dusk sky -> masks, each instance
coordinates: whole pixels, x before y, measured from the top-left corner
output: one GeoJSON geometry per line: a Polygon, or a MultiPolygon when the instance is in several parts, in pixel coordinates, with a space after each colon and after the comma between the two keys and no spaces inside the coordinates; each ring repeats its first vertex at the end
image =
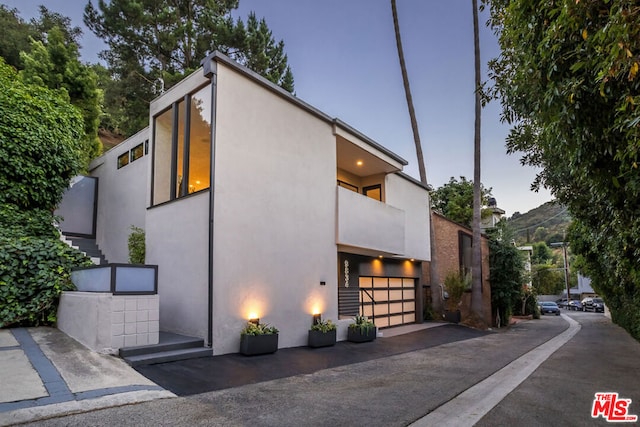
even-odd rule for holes
{"type": "MultiPolygon", "coordinates": [[[[253,10],[259,19],[264,17],[277,40],[284,40],[286,53],[295,78],[295,92],[298,97],[333,117],[337,117],[407,160],[406,174],[419,178],[416,156],[396,48],[390,0],[240,0],[240,7],[233,15],[244,18],[253,10]]],[[[428,182],[437,188],[453,177],[473,178],[474,96],[473,28],[471,0],[397,0],[402,39],[425,158],[428,182]]],[[[520,155],[506,155],[505,143],[508,127],[499,121],[500,105],[493,101],[482,110],[482,179],[508,217],[517,211],[523,213],[553,198],[545,189],[536,194],[529,189],[537,171],[520,165],[520,155]]],[[[71,18],[73,24],[83,28],[82,59],[88,62],[98,62],[97,53],[105,47],[82,23],[82,12],[88,0],[0,0],[4,5],[18,9],[25,20],[37,15],[37,6],[43,4],[48,8],[71,18]]],[[[483,80],[487,80],[486,62],[499,54],[496,38],[485,24],[487,12],[480,15],[483,80]]]]}

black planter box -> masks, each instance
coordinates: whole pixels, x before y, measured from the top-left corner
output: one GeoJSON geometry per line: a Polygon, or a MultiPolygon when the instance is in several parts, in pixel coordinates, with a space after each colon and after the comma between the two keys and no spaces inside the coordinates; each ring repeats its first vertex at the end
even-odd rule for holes
{"type": "Polygon", "coordinates": [[[336,341],[336,329],[328,332],[317,331],[313,330],[309,330],[308,337],[308,346],[313,348],[331,346],[335,345],[336,341]]]}
{"type": "Polygon", "coordinates": [[[444,320],[448,322],[455,323],[459,323],[461,320],[461,314],[460,310],[452,311],[445,310],[444,316],[444,320]]]}
{"type": "Polygon", "coordinates": [[[361,329],[360,327],[351,328],[353,327],[348,327],[348,335],[347,337],[348,341],[357,343],[364,342],[372,341],[376,339],[377,335],[377,327],[361,329]]]}
{"type": "Polygon", "coordinates": [[[276,352],[278,348],[278,334],[266,334],[262,335],[241,335],[240,352],[241,354],[250,356],[251,355],[267,354],[276,352]]]}

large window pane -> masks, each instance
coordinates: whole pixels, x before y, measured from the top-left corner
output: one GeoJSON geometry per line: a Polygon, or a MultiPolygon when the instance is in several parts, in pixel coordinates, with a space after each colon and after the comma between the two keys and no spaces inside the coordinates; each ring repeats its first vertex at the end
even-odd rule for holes
{"type": "Polygon", "coordinates": [[[162,203],[170,200],[171,176],[172,141],[173,121],[173,111],[169,109],[155,118],[155,122],[154,127],[155,131],[154,138],[154,175],[153,198],[153,203],[156,204],[162,203]]]}
{"type": "Polygon", "coordinates": [[[211,86],[206,86],[194,94],[191,99],[191,116],[189,158],[189,187],[188,192],[190,193],[210,187],[211,129],[211,86]]]}
{"type": "Polygon", "coordinates": [[[172,108],[154,118],[154,175],[153,204],[159,204],[210,187],[211,147],[211,86],[208,85],[190,96],[175,102],[172,108]]]}

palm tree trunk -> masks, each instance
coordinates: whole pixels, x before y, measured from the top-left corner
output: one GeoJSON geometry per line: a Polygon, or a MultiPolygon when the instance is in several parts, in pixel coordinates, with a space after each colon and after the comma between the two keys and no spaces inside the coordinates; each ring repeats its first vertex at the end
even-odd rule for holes
{"type": "MultiPolygon", "coordinates": [[[[416,116],[411,93],[402,44],[397,12],[396,0],[391,0],[391,4],[396,41],[403,82],[411,124],[414,140],[421,184],[428,186],[425,164],[419,133],[416,116]]],[[[437,259],[435,233],[430,201],[429,202],[427,208],[429,212],[430,232],[430,258],[429,271],[431,290],[431,295],[439,295],[437,287],[440,284],[437,266],[437,259]]]]}
{"type": "Polygon", "coordinates": [[[477,0],[472,0],[473,12],[474,42],[475,84],[475,115],[474,138],[474,169],[473,210],[472,277],[471,311],[478,321],[484,319],[483,313],[482,294],[482,262],[481,239],[481,107],[481,80],[480,57],[478,16],[478,11],[477,0]]]}
{"type": "Polygon", "coordinates": [[[404,88],[407,102],[414,139],[421,182],[427,186],[427,181],[426,172],[421,144],[416,117],[408,77],[404,56],[402,45],[395,0],[391,0],[392,11],[393,17],[396,41],[403,81],[404,88]]]}

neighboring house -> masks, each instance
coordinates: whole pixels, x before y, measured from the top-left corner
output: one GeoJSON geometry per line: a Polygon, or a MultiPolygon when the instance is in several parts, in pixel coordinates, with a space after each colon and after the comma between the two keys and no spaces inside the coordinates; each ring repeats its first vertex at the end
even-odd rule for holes
{"type": "Polygon", "coordinates": [[[481,221],[481,228],[483,232],[487,229],[496,227],[498,223],[502,220],[502,217],[506,212],[497,206],[497,202],[495,198],[491,197],[488,201],[488,206],[483,212],[483,217],[481,221]]]}
{"type": "Polygon", "coordinates": [[[332,118],[217,52],[204,60],[202,67],[150,103],[150,126],[92,162],[89,173],[99,179],[96,240],[109,262],[127,262],[127,240],[131,224],[146,229],[146,263],[158,265],[158,290],[160,310],[160,330],[203,338],[217,354],[238,352],[240,331],[248,319],[255,317],[280,329],[279,347],[305,346],[314,311],[339,323],[339,339],[346,335],[346,326],[356,313],[371,315],[379,328],[422,321],[423,285],[422,264],[430,259],[428,190],[417,181],[401,172],[408,162],[337,119],[332,118]]]}
{"type": "MultiPolygon", "coordinates": [[[[470,228],[450,220],[440,214],[433,212],[431,217],[434,222],[438,275],[442,284],[448,272],[470,272],[472,267],[472,248],[473,234],[470,228]]],[[[488,238],[482,235],[482,303],[484,320],[488,326],[492,324],[490,275],[488,238]]],[[[431,294],[436,312],[443,307],[443,286],[431,287],[431,294]]],[[[463,321],[470,313],[471,299],[471,291],[465,293],[461,306],[461,313],[463,321]]]]}

